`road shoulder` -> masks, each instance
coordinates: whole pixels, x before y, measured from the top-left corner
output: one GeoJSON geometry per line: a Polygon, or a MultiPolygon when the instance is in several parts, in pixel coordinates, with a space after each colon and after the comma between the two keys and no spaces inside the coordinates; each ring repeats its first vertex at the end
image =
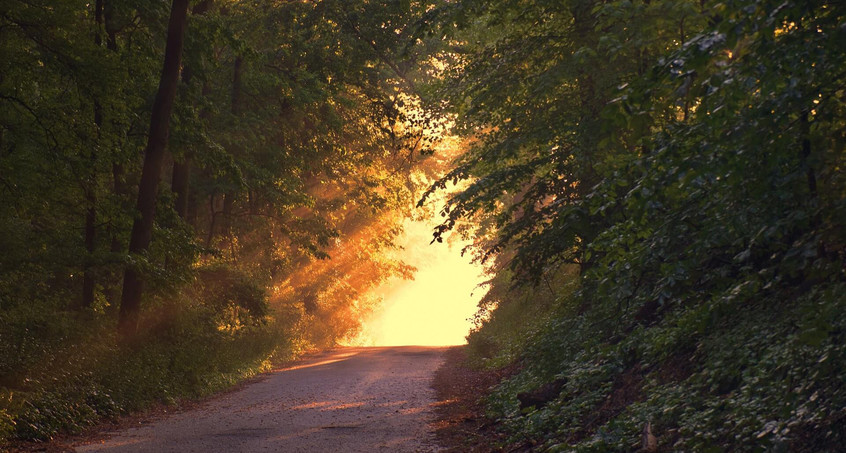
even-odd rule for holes
{"type": "Polygon", "coordinates": [[[467,345],[450,348],[445,353],[445,361],[435,373],[433,384],[438,401],[435,408],[437,419],[435,423],[436,436],[440,445],[449,453],[470,453],[499,452],[504,450],[499,445],[505,443],[505,436],[496,429],[495,421],[485,417],[484,399],[490,392],[493,386],[515,372],[516,367],[494,370],[474,368],[467,361],[467,345]]]}

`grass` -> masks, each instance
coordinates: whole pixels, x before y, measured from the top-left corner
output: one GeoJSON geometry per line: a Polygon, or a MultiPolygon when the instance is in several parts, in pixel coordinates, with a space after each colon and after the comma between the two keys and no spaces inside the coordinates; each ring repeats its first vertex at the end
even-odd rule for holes
{"type": "Polygon", "coordinates": [[[142,334],[129,342],[118,342],[111,317],[80,313],[21,310],[0,313],[0,380],[0,445],[11,440],[49,440],[58,434],[78,433],[105,418],[113,418],[161,403],[172,405],[182,400],[199,398],[220,391],[270,368],[272,361],[289,359],[301,352],[290,327],[268,319],[236,330],[218,328],[216,315],[199,304],[182,304],[163,308],[147,314],[142,334]]]}

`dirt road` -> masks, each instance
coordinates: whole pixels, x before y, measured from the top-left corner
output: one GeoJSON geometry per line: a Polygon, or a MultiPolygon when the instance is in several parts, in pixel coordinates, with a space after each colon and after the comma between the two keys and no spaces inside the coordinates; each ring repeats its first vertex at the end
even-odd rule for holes
{"type": "Polygon", "coordinates": [[[420,347],[388,347],[382,348],[344,348],[321,354],[291,367],[268,374],[265,379],[207,403],[196,409],[180,413],[145,426],[105,435],[103,440],[75,447],[78,452],[372,452],[430,452],[438,450],[430,426],[434,393],[430,386],[433,373],[443,361],[444,348],[420,347]]]}

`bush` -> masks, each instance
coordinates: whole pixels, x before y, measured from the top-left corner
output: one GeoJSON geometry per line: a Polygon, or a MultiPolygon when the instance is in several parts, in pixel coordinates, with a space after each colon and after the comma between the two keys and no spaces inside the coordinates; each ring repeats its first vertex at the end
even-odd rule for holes
{"type": "Polygon", "coordinates": [[[265,316],[262,322],[243,326],[236,330],[221,328],[216,310],[183,298],[146,313],[142,321],[144,334],[128,342],[120,343],[113,331],[112,321],[107,317],[71,316],[57,317],[3,313],[5,324],[12,328],[4,330],[4,348],[0,350],[4,366],[2,380],[5,389],[0,398],[0,439],[47,440],[58,433],[77,433],[99,420],[146,408],[155,403],[173,404],[182,399],[203,397],[268,369],[273,356],[284,358],[297,353],[286,327],[265,316]],[[26,360],[14,357],[9,353],[26,347],[26,360]]]}

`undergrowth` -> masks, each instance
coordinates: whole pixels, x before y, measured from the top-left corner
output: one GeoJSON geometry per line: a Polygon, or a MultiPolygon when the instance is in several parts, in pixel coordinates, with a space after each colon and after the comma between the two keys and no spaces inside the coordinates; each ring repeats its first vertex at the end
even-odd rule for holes
{"type": "MultiPolygon", "coordinates": [[[[708,303],[678,309],[656,324],[628,326],[626,337],[619,337],[594,310],[564,310],[549,316],[545,329],[530,335],[518,359],[523,365],[522,371],[499,385],[487,400],[489,413],[511,437],[510,442],[542,451],[611,452],[643,451],[645,431],[655,438],[657,451],[764,451],[837,452],[846,441],[846,318],[839,314],[846,310],[846,285],[839,283],[806,292],[788,300],[776,296],[733,300],[718,297],[708,303]],[[560,392],[545,404],[521,408],[517,394],[535,391],[554,379],[566,382],[560,392]]],[[[514,352],[504,348],[502,354],[510,357],[514,352]]]]}
{"type": "Polygon", "coordinates": [[[272,362],[289,360],[301,352],[294,326],[282,323],[271,316],[235,327],[220,320],[233,318],[224,310],[184,299],[150,310],[142,321],[144,334],[127,341],[120,340],[115,333],[113,317],[102,314],[52,311],[22,308],[0,312],[0,405],[0,444],[13,440],[49,440],[58,434],[78,433],[101,420],[145,409],[155,404],[175,405],[181,400],[204,397],[269,369],[272,362]]]}

